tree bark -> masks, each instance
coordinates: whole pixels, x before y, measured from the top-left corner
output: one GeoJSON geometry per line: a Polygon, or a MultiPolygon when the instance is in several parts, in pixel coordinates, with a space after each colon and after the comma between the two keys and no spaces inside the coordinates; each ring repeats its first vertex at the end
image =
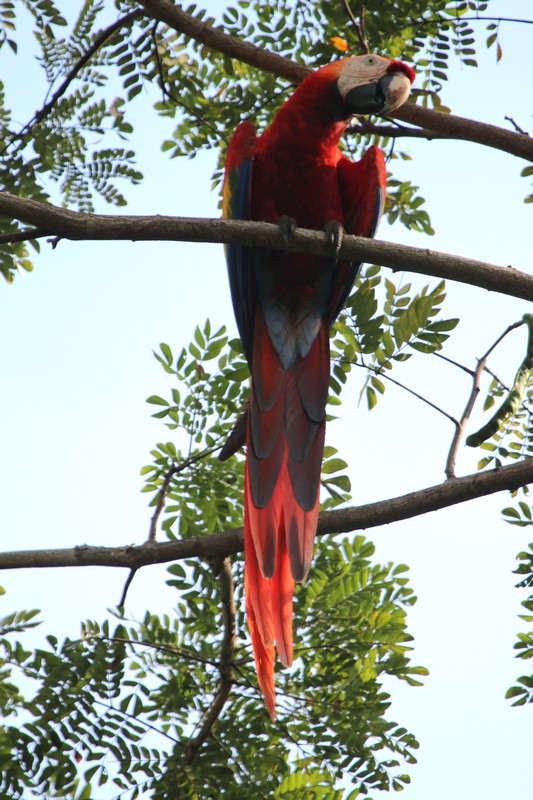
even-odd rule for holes
{"type": "MultiPolygon", "coordinates": [[[[148,16],[166,23],[170,27],[209,47],[230,57],[276,75],[289,81],[294,84],[299,84],[312,69],[288,58],[269,52],[229,35],[220,27],[213,27],[184,12],[180,7],[166,0],[140,0],[148,16]]],[[[389,116],[433,131],[448,138],[470,141],[498,149],[529,161],[533,161],[533,139],[526,134],[424,108],[408,102],[389,116]]]]}
{"type": "MultiPolygon", "coordinates": [[[[218,219],[204,219],[161,216],[92,215],[72,211],[40,202],[0,192],[0,216],[12,218],[36,227],[27,232],[28,239],[46,236],[79,240],[183,241],[221,243],[237,243],[266,248],[285,249],[278,226],[267,223],[218,219]]],[[[357,262],[373,263],[396,270],[403,270],[457,281],[526,300],[533,300],[533,276],[508,266],[503,267],[426,249],[345,235],[339,256],[357,262]]],[[[331,256],[326,233],[322,232],[297,229],[289,246],[292,251],[331,256]]]]}
{"type": "MultiPolygon", "coordinates": [[[[533,482],[533,457],[516,464],[452,479],[438,485],[406,494],[402,496],[360,506],[324,512],[319,517],[317,535],[330,535],[368,529],[413,517],[505,490],[514,490],[533,482]]],[[[159,543],[149,542],[139,546],[133,545],[118,547],[80,546],[68,549],[21,551],[0,553],[0,569],[97,566],[120,567],[135,569],[145,566],[194,557],[211,558],[222,558],[243,551],[243,529],[239,528],[209,535],[200,536],[185,540],[159,543]]]]}

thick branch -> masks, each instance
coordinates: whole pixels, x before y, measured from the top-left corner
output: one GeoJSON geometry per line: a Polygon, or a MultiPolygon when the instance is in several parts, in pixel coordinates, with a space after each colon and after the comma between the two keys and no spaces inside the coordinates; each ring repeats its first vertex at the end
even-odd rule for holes
{"type": "Polygon", "coordinates": [[[533,139],[525,134],[504,129],[493,125],[447,114],[408,103],[390,115],[395,118],[430,130],[447,138],[468,141],[498,149],[529,161],[533,161],[533,139]]]}
{"type": "Polygon", "coordinates": [[[214,50],[273,74],[283,77],[295,84],[300,83],[310,70],[306,67],[286,58],[236,38],[229,35],[221,28],[214,28],[182,10],[180,6],[172,4],[169,0],[141,0],[142,5],[149,16],[164,23],[200,43],[214,50]]]}
{"type": "MultiPolygon", "coordinates": [[[[220,28],[215,28],[200,21],[167,0],[141,0],[143,7],[150,16],[164,22],[170,27],[219,52],[297,84],[307,75],[310,69],[289,59],[264,50],[227,34],[220,28]]],[[[410,104],[406,104],[391,115],[396,118],[413,124],[449,138],[471,141],[502,150],[518,157],[533,161],[533,139],[526,135],[487,124],[435,111],[410,104]]]]}
{"type": "MultiPolygon", "coordinates": [[[[165,216],[130,216],[82,214],[7,193],[0,193],[0,215],[31,224],[55,236],[75,240],[153,240],[223,243],[238,243],[267,248],[284,249],[286,244],[281,238],[278,226],[266,223],[215,219],[196,219],[165,216]]],[[[509,267],[502,267],[425,249],[411,247],[358,237],[345,236],[340,251],[341,257],[355,261],[378,264],[396,270],[403,270],[458,281],[527,300],[533,300],[533,276],[509,267]]],[[[290,245],[291,250],[304,253],[330,255],[327,234],[298,228],[290,245]]]]}
{"type": "MultiPolygon", "coordinates": [[[[322,513],[319,518],[317,535],[329,535],[362,530],[406,519],[505,490],[514,490],[533,482],[533,458],[515,464],[450,480],[438,485],[397,497],[374,503],[322,513]]],[[[96,566],[122,567],[130,569],[193,557],[210,558],[224,557],[243,551],[243,532],[241,528],[185,540],[159,543],[150,542],[139,546],[113,547],[84,546],[67,549],[8,552],[0,554],[0,569],[96,566]]]]}

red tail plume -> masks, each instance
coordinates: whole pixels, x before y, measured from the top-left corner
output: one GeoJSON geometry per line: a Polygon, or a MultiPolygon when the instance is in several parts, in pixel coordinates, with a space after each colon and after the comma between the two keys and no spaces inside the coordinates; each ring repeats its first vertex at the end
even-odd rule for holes
{"type": "Polygon", "coordinates": [[[319,481],[324,439],[324,411],[326,392],[316,388],[326,386],[329,373],[329,340],[326,327],[316,338],[307,356],[300,357],[287,369],[282,369],[259,313],[255,331],[253,380],[247,436],[247,456],[245,476],[245,512],[244,527],[246,603],[258,679],[270,715],[274,719],[274,657],[276,649],[281,663],[290,667],[293,657],[292,612],[294,584],[306,577],[312,556],[319,506],[319,481]],[[311,391],[311,381],[316,389],[311,391]]]}
{"type": "Polygon", "coordinates": [[[276,567],[272,578],[265,578],[259,566],[250,521],[249,509],[254,507],[250,492],[248,472],[246,468],[245,485],[245,524],[244,528],[245,560],[245,587],[247,618],[251,637],[258,680],[271,718],[275,720],[275,683],[274,678],[275,642],[280,659],[285,666],[291,666],[293,656],[292,637],[292,602],[294,583],[291,575],[282,525],[279,531],[276,567]]]}

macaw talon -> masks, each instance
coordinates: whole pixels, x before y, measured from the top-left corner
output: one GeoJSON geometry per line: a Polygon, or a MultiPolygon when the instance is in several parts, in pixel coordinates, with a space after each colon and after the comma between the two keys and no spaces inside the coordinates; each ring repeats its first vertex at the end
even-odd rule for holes
{"type": "Polygon", "coordinates": [[[344,227],[336,220],[332,220],[325,224],[323,229],[327,235],[328,248],[331,250],[336,260],[338,260],[339,253],[341,248],[344,236],[344,227]]]}
{"type": "Polygon", "coordinates": [[[285,254],[288,254],[290,245],[297,227],[296,220],[288,215],[282,215],[278,221],[283,247],[285,254]]]}

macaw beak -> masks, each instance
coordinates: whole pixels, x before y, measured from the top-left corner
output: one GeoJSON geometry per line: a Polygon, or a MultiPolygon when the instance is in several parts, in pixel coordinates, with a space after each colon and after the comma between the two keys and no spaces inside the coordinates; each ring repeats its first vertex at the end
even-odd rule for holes
{"type": "Polygon", "coordinates": [[[350,89],[345,96],[344,101],[347,112],[351,115],[356,114],[385,114],[397,108],[405,102],[410,92],[411,82],[407,75],[399,71],[395,71],[386,74],[377,82],[350,89]]]}

